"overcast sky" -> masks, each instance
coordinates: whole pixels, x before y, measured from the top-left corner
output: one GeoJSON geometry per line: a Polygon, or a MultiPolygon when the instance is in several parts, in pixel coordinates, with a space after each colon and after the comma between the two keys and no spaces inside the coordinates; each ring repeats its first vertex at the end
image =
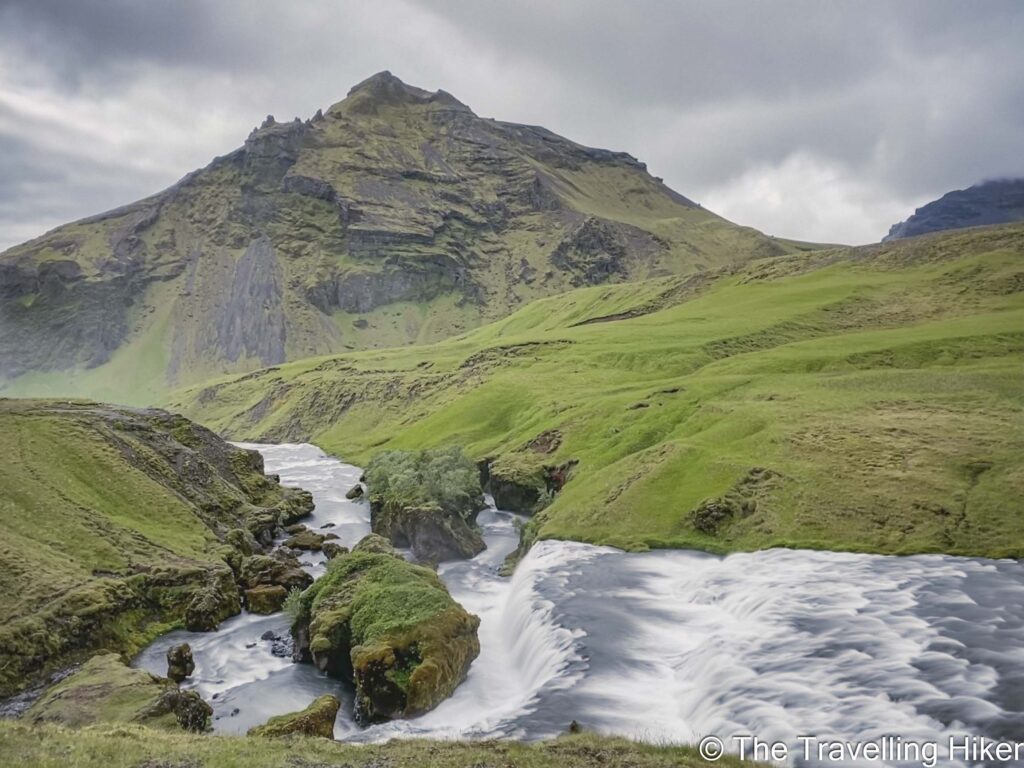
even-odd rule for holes
{"type": "Polygon", "coordinates": [[[876,241],[915,207],[948,191],[992,177],[1024,175],[1024,3],[1013,0],[880,2],[622,0],[616,3],[591,0],[376,0],[372,3],[338,0],[162,0],[0,0],[0,249],[66,222],[158,191],[215,156],[233,150],[265,115],[305,118],[341,99],[353,84],[385,68],[412,85],[451,92],[483,116],[542,125],[584,144],[631,152],[676,190],[728,218],[778,236],[820,241],[858,243],[876,241]]]}

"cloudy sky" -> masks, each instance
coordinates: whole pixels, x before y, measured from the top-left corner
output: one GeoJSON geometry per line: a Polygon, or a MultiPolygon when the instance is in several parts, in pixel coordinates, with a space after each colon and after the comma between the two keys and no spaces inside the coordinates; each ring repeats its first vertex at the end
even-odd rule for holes
{"type": "Polygon", "coordinates": [[[384,68],[411,84],[450,91],[483,116],[541,125],[586,144],[631,152],[680,192],[735,221],[781,236],[821,241],[859,243],[875,241],[920,203],[986,178],[1024,174],[1024,3],[1015,0],[880,2],[681,0],[518,0],[498,3],[475,0],[273,0],[0,0],[0,249],[64,222],[157,192],[216,155],[233,150],[265,115],[304,118],[342,98],[351,85],[384,68]]]}

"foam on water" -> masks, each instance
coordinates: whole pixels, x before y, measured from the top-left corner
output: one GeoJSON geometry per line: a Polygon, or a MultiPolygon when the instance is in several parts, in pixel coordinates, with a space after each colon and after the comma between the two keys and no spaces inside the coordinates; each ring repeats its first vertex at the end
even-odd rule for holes
{"type": "MultiPolygon", "coordinates": [[[[687,743],[709,733],[725,739],[746,734],[795,744],[797,736],[873,741],[890,734],[909,740],[942,740],[947,733],[968,733],[1019,741],[1024,733],[1024,568],[1017,562],[930,556],[902,558],[823,552],[776,550],[719,557],[684,550],[633,554],[571,542],[540,541],[508,579],[498,576],[497,568],[516,543],[516,518],[491,506],[479,518],[489,548],[472,560],[443,564],[439,571],[457,601],[481,617],[481,652],[456,694],[422,718],[359,729],[351,720],[351,690],[312,669],[270,656],[268,644],[253,643],[268,625],[284,630],[284,617],[235,617],[214,634],[173,633],[148,648],[137,663],[162,674],[166,647],[188,636],[197,657],[196,687],[206,696],[216,694],[217,730],[243,730],[273,714],[299,709],[322,692],[332,691],[346,700],[336,726],[337,738],[375,740],[401,736],[468,738],[503,736],[546,738],[563,731],[573,718],[595,730],[641,739],[687,743]]],[[[257,446],[265,455],[267,470],[314,493],[316,523],[332,523],[348,547],[369,531],[368,505],[343,499],[360,472],[309,446],[257,446]]]]}

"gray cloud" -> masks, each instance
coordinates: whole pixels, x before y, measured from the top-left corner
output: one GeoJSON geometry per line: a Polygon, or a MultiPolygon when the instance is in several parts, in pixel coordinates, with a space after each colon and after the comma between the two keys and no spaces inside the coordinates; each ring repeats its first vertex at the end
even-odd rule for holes
{"type": "Polygon", "coordinates": [[[543,125],[584,143],[632,152],[681,192],[735,220],[779,235],[825,241],[866,242],[880,238],[889,225],[928,199],[987,177],[1024,174],[1024,6],[1012,0],[970,4],[943,1],[830,3],[649,0],[630,4],[576,0],[481,3],[471,0],[381,0],[373,4],[312,0],[285,4],[248,0],[136,3],[129,0],[6,0],[0,8],[0,248],[72,218],[149,194],[236,145],[268,111],[282,118],[308,114],[343,97],[350,85],[384,67],[415,85],[449,90],[482,114],[543,125]]]}

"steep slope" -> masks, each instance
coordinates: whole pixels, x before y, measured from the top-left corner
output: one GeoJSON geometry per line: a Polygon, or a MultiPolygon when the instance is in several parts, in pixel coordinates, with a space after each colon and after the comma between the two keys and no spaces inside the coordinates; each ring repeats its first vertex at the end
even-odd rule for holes
{"type": "Polygon", "coordinates": [[[916,236],[930,232],[986,225],[1001,224],[1024,220],[1024,179],[1004,179],[984,182],[965,189],[952,191],[916,210],[914,214],[906,220],[892,226],[884,241],[916,236]]]}
{"type": "Polygon", "coordinates": [[[11,395],[73,394],[134,403],[152,402],[168,387],[327,352],[436,341],[506,314],[528,301],[578,286],[693,272],[794,250],[797,246],[727,222],[665,187],[630,155],[583,147],[544,129],[480,118],[448,93],[414,89],[384,71],[353,88],[346,99],[308,121],[266,122],[236,151],[191,174],[166,191],[126,207],[68,225],[0,254],[0,381],[11,395]]]}
{"type": "Polygon", "coordinates": [[[312,510],[312,501],[307,493],[281,487],[275,479],[264,476],[260,454],[233,447],[187,419],[156,410],[130,410],[86,403],[0,400],[0,531],[0,698],[30,684],[40,675],[103,649],[130,654],[169,626],[183,623],[202,630],[241,609],[233,571],[259,545],[253,536],[269,533],[282,522],[291,522],[312,510]]]}
{"type": "Polygon", "coordinates": [[[635,547],[678,546],[725,550],[785,545],[898,553],[934,551],[995,556],[1024,555],[1024,224],[946,233],[856,249],[836,249],[761,261],[703,276],[588,288],[533,303],[502,321],[432,347],[357,353],[303,361],[192,389],[178,397],[177,408],[234,437],[279,440],[310,439],[358,464],[383,449],[461,443],[475,459],[502,457],[526,475],[544,465],[569,480],[533,525],[540,535],[635,547]]]}

